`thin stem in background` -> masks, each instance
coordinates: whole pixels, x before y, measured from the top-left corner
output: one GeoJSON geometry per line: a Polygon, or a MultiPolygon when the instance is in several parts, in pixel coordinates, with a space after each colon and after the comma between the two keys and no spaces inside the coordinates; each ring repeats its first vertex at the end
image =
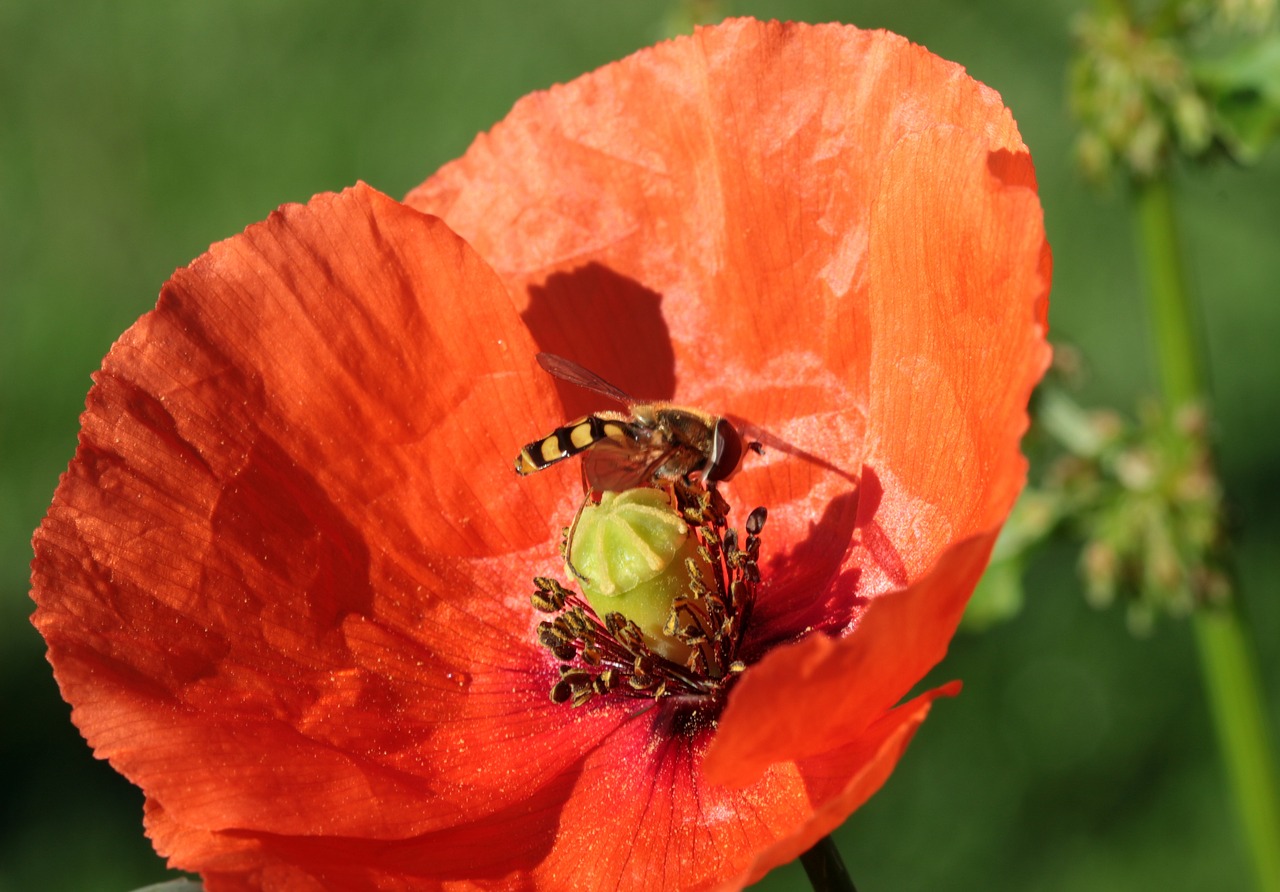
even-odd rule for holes
{"type": "MultiPolygon", "coordinates": [[[[1221,605],[1203,605],[1192,614],[1201,671],[1227,773],[1251,855],[1260,891],[1280,892],[1280,801],[1277,797],[1277,777],[1255,652],[1234,597],[1221,605]]],[[[1138,236],[1147,276],[1151,320],[1164,403],[1171,414],[1207,396],[1205,368],[1183,267],[1172,188],[1167,175],[1136,185],[1138,236]]]]}
{"type": "Polygon", "coordinates": [[[1258,881],[1258,888],[1267,892],[1280,892],[1280,808],[1277,804],[1276,776],[1257,667],[1251,641],[1233,603],[1224,607],[1212,607],[1198,610],[1192,619],[1206,689],[1223,756],[1258,881]]]}
{"type": "Polygon", "coordinates": [[[856,892],[856,889],[846,869],[841,856],[830,836],[824,836],[818,843],[801,855],[800,860],[815,892],[856,892]]]}

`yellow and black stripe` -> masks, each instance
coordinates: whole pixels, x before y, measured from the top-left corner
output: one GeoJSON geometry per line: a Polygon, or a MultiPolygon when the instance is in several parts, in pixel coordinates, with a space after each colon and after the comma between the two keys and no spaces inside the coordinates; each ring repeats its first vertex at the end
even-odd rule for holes
{"type": "Polygon", "coordinates": [[[559,428],[546,437],[528,444],[523,448],[515,461],[515,471],[521,475],[527,475],[541,470],[554,463],[573,456],[608,438],[623,444],[630,439],[627,422],[591,415],[559,428]]]}

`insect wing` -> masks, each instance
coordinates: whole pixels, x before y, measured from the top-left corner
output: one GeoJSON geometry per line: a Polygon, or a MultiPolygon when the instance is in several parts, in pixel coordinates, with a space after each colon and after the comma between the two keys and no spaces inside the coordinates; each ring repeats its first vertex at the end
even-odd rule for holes
{"type": "Polygon", "coordinates": [[[539,352],[536,357],[539,364],[546,372],[562,380],[627,405],[637,402],[622,390],[609,383],[597,375],[574,362],[558,355],[544,352],[539,352]]]}
{"type": "Polygon", "coordinates": [[[649,483],[655,460],[660,463],[665,458],[664,451],[648,448],[642,443],[626,444],[606,439],[597,443],[583,454],[583,473],[588,487],[595,492],[620,492],[649,483]]]}

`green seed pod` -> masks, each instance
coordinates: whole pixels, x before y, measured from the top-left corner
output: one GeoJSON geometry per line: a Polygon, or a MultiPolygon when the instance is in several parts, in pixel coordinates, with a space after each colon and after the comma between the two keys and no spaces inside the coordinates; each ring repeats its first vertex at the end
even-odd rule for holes
{"type": "Polygon", "coordinates": [[[711,567],[698,553],[697,539],[661,489],[637,488],[621,493],[603,493],[599,503],[583,506],[570,543],[568,571],[574,575],[592,608],[601,616],[619,612],[639,626],[651,650],[677,663],[683,663],[690,653],[690,647],[662,632],[676,599],[689,597],[691,579],[689,563],[700,572],[702,585],[707,588],[715,586],[711,567]]]}

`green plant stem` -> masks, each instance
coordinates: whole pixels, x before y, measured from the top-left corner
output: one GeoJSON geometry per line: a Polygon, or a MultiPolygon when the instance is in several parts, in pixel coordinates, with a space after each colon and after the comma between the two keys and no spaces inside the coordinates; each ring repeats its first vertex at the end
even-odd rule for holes
{"type": "Polygon", "coordinates": [[[799,857],[814,892],[857,892],[849,875],[837,848],[829,836],[824,836],[820,841],[799,857]]]}
{"type": "MultiPolygon", "coordinates": [[[[1277,777],[1256,656],[1234,597],[1222,605],[1203,605],[1192,615],[1201,671],[1226,770],[1250,850],[1260,890],[1280,892],[1280,800],[1277,796],[1277,777]]],[[[1136,185],[1138,234],[1146,270],[1155,350],[1165,405],[1170,414],[1207,396],[1204,367],[1183,268],[1172,188],[1167,176],[1136,185]]]]}
{"type": "Polygon", "coordinates": [[[1171,185],[1166,177],[1138,184],[1136,192],[1139,231],[1148,286],[1149,306],[1161,385],[1166,406],[1171,412],[1205,397],[1205,387],[1200,346],[1182,264],[1181,246],[1171,185]]]}
{"type": "Polygon", "coordinates": [[[1236,610],[1211,607],[1196,611],[1193,622],[1204,679],[1224,759],[1258,880],[1258,888],[1267,892],[1280,892],[1280,809],[1277,805],[1275,772],[1256,664],[1244,627],[1236,610]]]}

